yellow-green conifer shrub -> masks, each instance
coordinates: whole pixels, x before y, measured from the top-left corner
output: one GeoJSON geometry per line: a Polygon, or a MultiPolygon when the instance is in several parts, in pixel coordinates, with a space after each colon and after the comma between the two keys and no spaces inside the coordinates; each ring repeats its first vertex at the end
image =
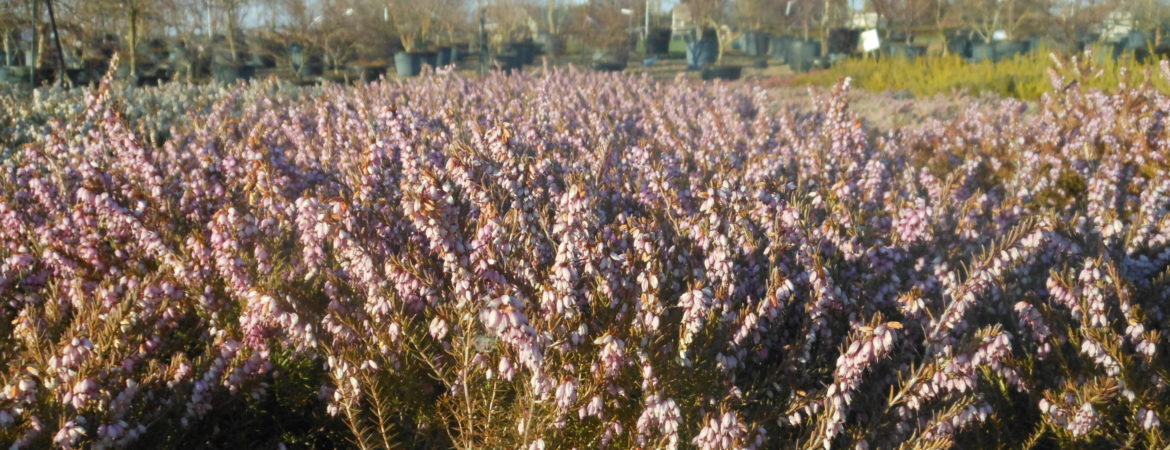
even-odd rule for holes
{"type": "MultiPolygon", "coordinates": [[[[829,86],[845,77],[852,78],[854,86],[873,92],[896,91],[907,91],[919,97],[958,93],[976,94],[990,94],[1030,101],[1038,100],[1042,94],[1054,89],[1047,74],[1053,64],[1047,52],[1041,51],[993,63],[989,61],[970,63],[955,55],[922,57],[914,59],[895,57],[852,59],[826,70],[798,76],[795,84],[804,85],[829,86]]],[[[1079,58],[1094,58],[1098,71],[1093,79],[1084,80],[1090,88],[1105,89],[1116,88],[1128,72],[1130,83],[1141,83],[1148,79],[1147,71],[1153,67],[1152,63],[1143,64],[1127,56],[1117,60],[1087,53],[1079,58]]],[[[1167,89],[1166,81],[1154,76],[1150,81],[1160,90],[1167,89]]]]}

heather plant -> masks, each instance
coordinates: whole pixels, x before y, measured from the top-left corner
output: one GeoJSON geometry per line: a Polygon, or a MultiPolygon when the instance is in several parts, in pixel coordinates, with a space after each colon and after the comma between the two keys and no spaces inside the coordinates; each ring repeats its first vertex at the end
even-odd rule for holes
{"type": "Polygon", "coordinates": [[[169,87],[149,94],[125,93],[107,83],[81,94],[63,93],[2,118],[26,131],[5,146],[0,187],[0,440],[18,447],[247,446],[530,448],[661,448],[1165,446],[1168,414],[1165,306],[1170,278],[1170,210],[1165,117],[1170,98],[1147,83],[1126,82],[1108,93],[1085,85],[1095,68],[1076,60],[1058,61],[1049,76],[1056,89],[1030,110],[1016,99],[974,106],[958,115],[888,130],[867,129],[848,109],[848,79],[827,92],[811,92],[811,108],[774,109],[766,90],[751,84],[702,84],[557,69],[471,79],[443,71],[416,80],[289,91],[267,81],[223,90],[169,87]],[[136,104],[163,104],[159,113],[133,113],[136,104]]]}

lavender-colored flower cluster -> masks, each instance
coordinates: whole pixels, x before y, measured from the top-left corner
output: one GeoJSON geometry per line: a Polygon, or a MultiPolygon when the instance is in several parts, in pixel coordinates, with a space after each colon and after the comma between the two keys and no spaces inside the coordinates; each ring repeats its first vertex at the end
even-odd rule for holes
{"type": "Polygon", "coordinates": [[[1009,100],[895,130],[871,130],[847,110],[848,82],[827,93],[812,93],[812,110],[776,109],[766,90],[748,84],[703,84],[561,70],[470,79],[443,72],[408,82],[298,89],[262,82],[228,91],[176,87],[126,94],[106,85],[87,92],[84,107],[49,109],[78,93],[41,94],[28,111],[0,110],[0,124],[21,133],[0,145],[0,441],[13,447],[323,445],[313,435],[362,447],[561,448],[885,448],[899,445],[1163,447],[1170,410],[1167,302],[1170,298],[1170,96],[1138,84],[1107,94],[1078,87],[1092,67],[1074,61],[1053,77],[1068,86],[1031,107],[1009,100]]]}

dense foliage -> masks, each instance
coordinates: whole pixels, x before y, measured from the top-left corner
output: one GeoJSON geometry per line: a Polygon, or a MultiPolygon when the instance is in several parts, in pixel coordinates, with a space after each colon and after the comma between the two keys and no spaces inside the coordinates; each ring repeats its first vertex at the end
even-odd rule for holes
{"type": "MultiPolygon", "coordinates": [[[[1054,90],[1047,72],[1061,63],[1042,50],[994,63],[989,61],[971,63],[956,55],[919,57],[913,60],[899,57],[885,57],[881,59],[849,59],[826,70],[795,76],[793,83],[830,86],[847,77],[853,79],[855,87],[874,92],[895,91],[907,91],[919,97],[965,93],[972,95],[990,95],[1015,98],[1027,101],[1038,101],[1041,96],[1054,90]]],[[[1087,56],[1094,59],[1096,71],[1093,76],[1080,80],[1089,87],[1110,91],[1131,73],[1143,79],[1148,71],[1157,69],[1156,64],[1139,63],[1129,53],[1117,59],[1109,57],[1110,49],[1103,48],[1087,56]]],[[[1164,90],[1170,87],[1170,81],[1154,75],[1147,78],[1156,87],[1164,90]]]]}
{"type": "Polygon", "coordinates": [[[1169,97],[1148,86],[1127,86],[1109,94],[1081,87],[1091,68],[1076,65],[1052,73],[1059,94],[1044,97],[1033,112],[1014,99],[894,130],[867,130],[847,109],[848,81],[813,99],[811,112],[773,109],[767,92],[750,84],[699,84],[560,70],[470,79],[444,72],[410,82],[294,90],[263,82],[229,91],[181,86],[123,94],[107,85],[87,93],[83,108],[37,111],[69,100],[7,101],[0,122],[29,142],[6,141],[0,173],[0,441],[37,447],[329,445],[488,448],[830,447],[1163,446],[1170,412],[1166,308],[1170,287],[1169,97]]]}

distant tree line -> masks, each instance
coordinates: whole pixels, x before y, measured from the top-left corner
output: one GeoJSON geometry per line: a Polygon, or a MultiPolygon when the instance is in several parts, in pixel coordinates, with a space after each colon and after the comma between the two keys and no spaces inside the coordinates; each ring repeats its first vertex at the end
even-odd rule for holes
{"type": "MultiPolygon", "coordinates": [[[[327,66],[338,66],[348,61],[383,57],[396,51],[422,51],[434,46],[469,43],[497,46],[517,40],[537,39],[559,52],[570,39],[586,50],[628,52],[644,30],[647,2],[643,0],[592,0],[581,2],[562,0],[7,0],[0,3],[0,37],[5,65],[26,64],[29,59],[38,67],[52,65],[58,57],[46,11],[50,3],[54,7],[64,61],[74,65],[118,54],[133,75],[155,47],[167,46],[171,58],[200,58],[236,64],[246,55],[287,60],[288,46],[295,43],[327,66]]],[[[983,38],[1040,35],[1070,42],[1099,29],[1106,19],[1123,20],[1126,27],[1146,31],[1155,45],[1160,44],[1169,9],[1166,0],[867,0],[859,12],[845,0],[683,0],[692,27],[714,30],[725,44],[739,31],[750,30],[808,36],[825,36],[829,29],[854,24],[859,14],[875,13],[888,39],[909,41],[918,33],[940,34],[945,30],[962,30],[983,38]]],[[[670,17],[661,11],[651,11],[651,28],[669,27],[670,17]]]]}

